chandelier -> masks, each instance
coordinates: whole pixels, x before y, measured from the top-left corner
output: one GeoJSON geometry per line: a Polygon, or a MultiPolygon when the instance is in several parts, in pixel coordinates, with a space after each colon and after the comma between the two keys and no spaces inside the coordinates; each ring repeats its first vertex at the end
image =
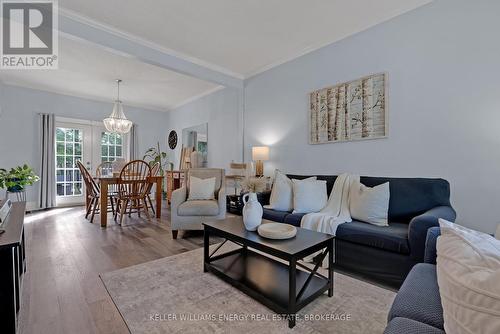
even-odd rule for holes
{"type": "Polygon", "coordinates": [[[117,98],[114,103],[113,110],[110,116],[103,120],[106,129],[111,132],[114,133],[124,134],[129,132],[131,128],[133,123],[127,119],[123,111],[122,101],[120,101],[120,95],[119,97],[121,79],[117,79],[117,98]]]}

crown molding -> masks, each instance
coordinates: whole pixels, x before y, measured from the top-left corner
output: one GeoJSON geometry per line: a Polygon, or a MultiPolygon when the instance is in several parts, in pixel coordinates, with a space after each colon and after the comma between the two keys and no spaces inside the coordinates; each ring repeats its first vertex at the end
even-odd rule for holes
{"type": "Polygon", "coordinates": [[[331,41],[327,41],[315,44],[304,49],[298,52],[297,52],[290,56],[284,57],[274,62],[268,64],[254,71],[249,72],[244,74],[244,80],[250,79],[250,78],[286,63],[301,57],[307,54],[311,53],[324,47],[337,42],[349,36],[345,36],[341,38],[331,41]]]}
{"type": "Polygon", "coordinates": [[[240,73],[235,72],[223,67],[177,51],[165,47],[132,34],[119,30],[113,27],[94,20],[70,10],[62,8],[59,8],[59,15],[92,27],[120,37],[129,40],[129,41],[175,57],[183,60],[229,76],[242,80],[244,80],[244,76],[240,73]]]}
{"type": "Polygon", "coordinates": [[[223,86],[217,86],[206,91],[191,97],[172,107],[167,110],[168,111],[174,111],[179,108],[194,101],[206,96],[214,93],[225,88],[227,88],[223,86]]]}

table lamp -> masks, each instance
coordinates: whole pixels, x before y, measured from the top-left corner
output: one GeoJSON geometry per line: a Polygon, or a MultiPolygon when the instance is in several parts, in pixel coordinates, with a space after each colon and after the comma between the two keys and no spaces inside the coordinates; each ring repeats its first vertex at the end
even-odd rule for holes
{"type": "Polygon", "coordinates": [[[252,160],[256,162],[256,176],[260,176],[259,177],[264,175],[264,171],[263,162],[269,160],[269,147],[265,146],[255,146],[253,147],[252,148],[252,160]]]}

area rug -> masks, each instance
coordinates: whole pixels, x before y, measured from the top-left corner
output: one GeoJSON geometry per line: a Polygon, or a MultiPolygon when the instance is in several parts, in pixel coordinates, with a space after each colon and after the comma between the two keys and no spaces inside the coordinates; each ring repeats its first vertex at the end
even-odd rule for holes
{"type": "Polygon", "coordinates": [[[293,329],[289,329],[287,320],[210,273],[203,273],[202,268],[203,249],[192,251],[103,274],[101,278],[131,333],[136,334],[149,333],[243,333],[247,334],[260,333],[382,333],[386,324],[388,311],[395,295],[394,292],[336,273],[334,277],[334,296],[330,298],[325,294],[301,310],[297,318],[297,324],[293,329]]]}

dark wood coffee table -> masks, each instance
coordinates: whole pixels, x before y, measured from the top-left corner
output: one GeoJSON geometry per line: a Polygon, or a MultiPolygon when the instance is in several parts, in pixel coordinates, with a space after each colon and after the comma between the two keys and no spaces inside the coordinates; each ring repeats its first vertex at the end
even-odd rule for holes
{"type": "MultiPolygon", "coordinates": [[[[235,287],[279,314],[286,315],[290,328],[295,326],[297,312],[316,298],[328,290],[328,296],[333,297],[333,250],[334,236],[309,230],[298,228],[297,235],[293,238],[285,240],[274,240],[260,237],[257,232],[246,231],[241,217],[232,217],[221,221],[204,223],[204,272],[210,271],[235,287]],[[322,251],[318,264],[312,270],[299,262],[303,258],[318,251],[322,251]],[[328,255],[329,262],[328,278],[318,272],[319,264],[328,255]],[[209,239],[211,235],[226,239],[210,253],[209,248],[209,239]],[[240,246],[236,249],[216,255],[221,246],[229,241],[240,246]]],[[[263,220],[263,224],[271,222],[263,220]]]]}

